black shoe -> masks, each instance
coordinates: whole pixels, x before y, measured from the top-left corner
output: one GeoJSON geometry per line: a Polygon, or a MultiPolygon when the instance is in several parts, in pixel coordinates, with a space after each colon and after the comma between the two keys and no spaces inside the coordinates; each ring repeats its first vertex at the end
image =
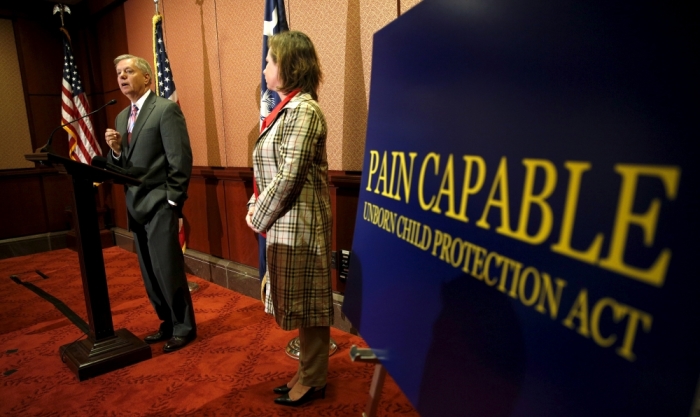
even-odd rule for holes
{"type": "Polygon", "coordinates": [[[196,338],[193,336],[174,336],[164,345],[163,350],[166,354],[180,349],[184,347],[191,341],[196,338]]]}
{"type": "Polygon", "coordinates": [[[273,392],[279,394],[285,394],[287,393],[292,389],[288,387],[287,384],[283,384],[285,385],[282,385],[273,389],[273,392]]]}
{"type": "Polygon", "coordinates": [[[299,406],[313,400],[317,393],[320,393],[321,398],[325,398],[325,393],[326,385],[318,389],[311,387],[305,394],[295,401],[290,399],[288,393],[282,396],[275,399],[274,402],[277,404],[288,406],[299,406]]]}
{"type": "Polygon", "coordinates": [[[166,333],[161,330],[159,330],[159,331],[153,334],[149,335],[144,338],[144,340],[147,344],[151,344],[167,340],[171,338],[171,335],[166,333]]]}

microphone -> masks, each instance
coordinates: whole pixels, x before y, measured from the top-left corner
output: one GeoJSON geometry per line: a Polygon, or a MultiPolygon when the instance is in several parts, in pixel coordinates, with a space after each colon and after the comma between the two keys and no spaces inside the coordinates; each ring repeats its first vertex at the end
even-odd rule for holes
{"type": "Polygon", "coordinates": [[[100,168],[126,176],[130,176],[128,171],[116,165],[109,162],[105,157],[99,156],[94,156],[92,159],[91,165],[100,168]]]}
{"type": "Polygon", "coordinates": [[[36,150],[36,153],[41,153],[54,152],[51,146],[53,134],[58,130],[68,125],[91,115],[103,109],[107,106],[117,104],[117,99],[113,99],[108,102],[102,106],[97,109],[87,114],[69,122],[65,124],[59,126],[52,131],[47,142],[43,147],[36,150]]]}

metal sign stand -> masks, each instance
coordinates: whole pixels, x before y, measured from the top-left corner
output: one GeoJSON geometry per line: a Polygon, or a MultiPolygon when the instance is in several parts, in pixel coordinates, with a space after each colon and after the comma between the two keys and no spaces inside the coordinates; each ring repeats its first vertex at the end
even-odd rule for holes
{"type": "Polygon", "coordinates": [[[368,400],[364,411],[361,417],[375,417],[376,415],[377,407],[381,398],[381,394],[386,374],[386,370],[371,349],[367,348],[359,348],[355,345],[353,345],[350,350],[350,360],[356,362],[375,363],[375,368],[370,388],[368,400]]]}

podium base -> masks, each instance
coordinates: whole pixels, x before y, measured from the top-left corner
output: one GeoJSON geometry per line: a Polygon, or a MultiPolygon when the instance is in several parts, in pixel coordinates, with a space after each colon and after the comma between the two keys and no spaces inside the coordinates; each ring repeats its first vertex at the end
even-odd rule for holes
{"type": "Polygon", "coordinates": [[[77,376],[80,381],[100,375],[151,358],[152,354],[150,346],[126,329],[120,329],[115,332],[115,336],[98,342],[88,339],[79,342],[61,346],[59,351],[69,367],[77,376]]]}

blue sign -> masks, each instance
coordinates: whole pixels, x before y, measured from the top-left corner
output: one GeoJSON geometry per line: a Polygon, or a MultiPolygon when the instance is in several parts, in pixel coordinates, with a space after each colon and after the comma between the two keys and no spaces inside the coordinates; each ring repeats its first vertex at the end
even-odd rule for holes
{"type": "Polygon", "coordinates": [[[695,262],[700,252],[698,126],[700,92],[697,14],[690,7],[660,2],[543,0],[536,2],[509,0],[425,0],[375,35],[368,126],[363,172],[344,311],[422,416],[636,416],[690,416],[700,373],[700,285],[695,262]]]}

